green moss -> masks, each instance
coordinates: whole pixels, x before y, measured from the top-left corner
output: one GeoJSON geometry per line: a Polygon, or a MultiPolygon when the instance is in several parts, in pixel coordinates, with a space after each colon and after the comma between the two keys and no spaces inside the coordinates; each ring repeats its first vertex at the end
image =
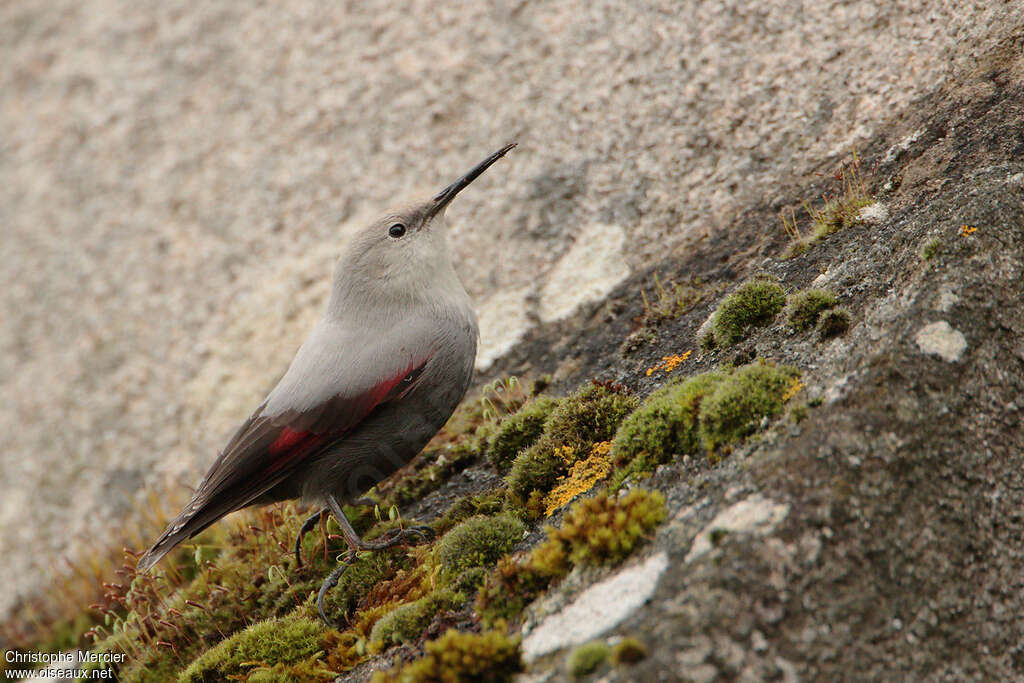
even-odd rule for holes
{"type": "Polygon", "coordinates": [[[612,460],[617,469],[609,488],[614,491],[627,476],[651,470],[658,464],[669,462],[676,456],[695,452],[700,449],[710,452],[718,446],[741,439],[753,431],[764,417],[777,415],[794,390],[799,374],[795,368],[781,367],[759,362],[728,372],[707,372],[669,385],[655,392],[623,422],[614,439],[611,452],[612,460]]]}
{"type": "Polygon", "coordinates": [[[942,246],[942,241],[938,238],[933,238],[922,245],[920,252],[921,258],[924,260],[930,260],[939,254],[942,246]]]}
{"type": "Polygon", "coordinates": [[[442,516],[433,522],[432,526],[438,535],[442,535],[459,523],[471,517],[479,515],[488,516],[493,516],[505,509],[507,501],[506,491],[502,488],[498,488],[476,495],[463,496],[455,501],[442,516]]]}
{"type": "Polygon", "coordinates": [[[544,395],[528,402],[518,411],[502,420],[487,437],[482,451],[499,473],[507,473],[515,458],[520,452],[534,443],[543,433],[545,423],[552,410],[559,404],[556,399],[544,395]]]}
{"type": "Polygon", "coordinates": [[[712,328],[716,345],[723,347],[730,346],[745,338],[753,328],[768,325],[785,305],[786,301],[785,292],[775,279],[765,276],[758,276],[742,284],[721,303],[714,314],[712,328]]]}
{"type": "Polygon", "coordinates": [[[701,402],[716,386],[727,378],[726,373],[710,372],[697,375],[680,382],[673,383],[655,392],[635,411],[623,421],[614,438],[611,453],[613,464],[622,467],[642,455],[648,465],[668,462],[676,455],[696,452],[699,447],[698,421],[701,402]]]}
{"type": "Polygon", "coordinates": [[[463,633],[450,629],[441,638],[425,643],[425,654],[422,658],[387,672],[376,672],[372,679],[373,683],[416,683],[458,681],[481,681],[496,682],[508,681],[523,668],[520,649],[520,638],[507,636],[502,629],[490,630],[479,634],[463,633]]]}
{"type": "Polygon", "coordinates": [[[720,382],[701,404],[700,417],[700,437],[703,444],[709,451],[719,445],[737,440],[753,432],[764,418],[779,415],[790,391],[799,377],[799,373],[795,368],[758,362],[740,368],[731,375],[728,381],[720,382]]]}
{"type": "Polygon", "coordinates": [[[594,443],[612,439],[621,421],[637,406],[637,400],[619,387],[603,383],[592,382],[576,393],[562,400],[549,416],[541,436],[532,446],[517,456],[506,480],[513,495],[525,502],[533,491],[549,491],[575,460],[586,454],[594,443]]]}
{"type": "Polygon", "coordinates": [[[635,663],[644,659],[648,654],[648,650],[644,643],[635,637],[627,636],[613,646],[610,655],[610,660],[613,665],[618,666],[635,663]]]}
{"type": "Polygon", "coordinates": [[[506,481],[510,492],[519,500],[525,501],[533,491],[539,491],[546,492],[554,486],[560,476],[564,475],[568,468],[567,459],[559,451],[552,448],[550,443],[545,443],[542,447],[534,446],[519,454],[514,462],[506,481]]]}
{"type": "Polygon", "coordinates": [[[457,576],[452,583],[452,588],[457,591],[467,595],[471,595],[477,592],[487,579],[488,571],[483,567],[474,567],[464,571],[457,576]]]}
{"type": "Polygon", "coordinates": [[[607,383],[592,382],[582,389],[561,402],[551,415],[545,427],[543,438],[548,441],[548,447],[570,447],[576,453],[586,453],[594,443],[610,440],[621,422],[636,406],[638,401],[620,386],[607,383]]]}
{"type": "Polygon", "coordinates": [[[594,564],[620,562],[632,552],[636,547],[665,517],[664,498],[660,492],[636,489],[617,499],[603,493],[575,504],[566,515],[560,527],[556,529],[549,529],[549,538],[564,544],[571,562],[594,564]]]}
{"type": "Polygon", "coordinates": [[[609,646],[602,641],[593,641],[576,647],[568,656],[566,666],[568,674],[574,678],[584,677],[594,671],[607,660],[611,652],[609,646]]]}
{"type": "Polygon", "coordinates": [[[438,590],[415,601],[396,608],[377,621],[372,630],[370,638],[375,647],[380,647],[416,639],[430,623],[438,612],[454,607],[463,600],[463,596],[444,590],[438,590]]]}
{"type": "Polygon", "coordinates": [[[820,289],[807,289],[796,293],[789,298],[787,309],[787,316],[790,326],[799,332],[803,332],[813,328],[823,312],[838,305],[838,299],[833,293],[820,289]]]}
{"type": "Polygon", "coordinates": [[[522,539],[525,526],[519,519],[507,514],[493,517],[478,516],[466,520],[450,531],[439,542],[436,549],[436,557],[448,576],[455,576],[469,568],[491,565],[508,552],[522,539]]]}
{"type": "Polygon", "coordinates": [[[260,667],[251,671],[244,679],[246,683],[307,683],[317,681],[331,681],[338,675],[315,662],[305,661],[290,665],[279,664],[269,667],[260,667]]]}
{"type": "MultiPolygon", "coordinates": [[[[297,664],[312,659],[322,653],[321,639],[325,631],[320,624],[305,618],[268,619],[256,623],[208,650],[191,663],[178,678],[179,683],[194,683],[226,679],[230,676],[236,676],[255,668],[297,664]]],[[[324,676],[311,680],[328,680],[334,675],[326,671],[324,676]]]]}
{"type": "Polygon", "coordinates": [[[851,316],[846,309],[841,307],[827,311],[821,315],[816,328],[817,333],[820,339],[824,340],[838,336],[846,332],[851,324],[851,316]]]}

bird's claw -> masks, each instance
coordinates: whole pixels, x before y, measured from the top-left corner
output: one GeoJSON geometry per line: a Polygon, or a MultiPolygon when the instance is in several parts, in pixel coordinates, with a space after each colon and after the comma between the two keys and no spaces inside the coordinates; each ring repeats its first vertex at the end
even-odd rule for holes
{"type": "Polygon", "coordinates": [[[296,561],[296,566],[300,569],[303,565],[301,554],[302,540],[306,534],[312,531],[323,515],[328,512],[328,508],[324,508],[305,519],[298,532],[294,546],[294,554],[296,561]]]}
{"type": "Polygon", "coordinates": [[[317,609],[320,616],[325,625],[329,628],[333,628],[336,626],[326,616],[323,606],[323,602],[327,592],[338,584],[340,578],[344,571],[356,560],[356,552],[352,550],[348,552],[344,561],[339,564],[324,580],[319,590],[317,600],[317,609]]]}
{"type": "Polygon", "coordinates": [[[405,528],[394,529],[384,534],[380,539],[366,543],[367,549],[380,550],[402,544],[412,545],[432,540],[436,535],[432,527],[424,525],[405,528]]]}

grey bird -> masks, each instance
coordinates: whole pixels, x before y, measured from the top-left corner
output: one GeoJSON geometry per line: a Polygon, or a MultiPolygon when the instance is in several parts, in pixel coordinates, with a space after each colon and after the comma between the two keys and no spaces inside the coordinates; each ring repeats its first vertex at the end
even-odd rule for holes
{"type": "MultiPolygon", "coordinates": [[[[477,319],[469,298],[454,269],[444,230],[444,211],[455,196],[515,146],[514,142],[495,152],[434,197],[384,215],[356,235],[337,264],[328,306],[277,385],[230,439],[201,482],[192,499],[139,561],[138,568],[146,571],[182,541],[191,538],[227,514],[245,507],[301,498],[324,508],[306,521],[296,542],[296,558],[301,537],[329,510],[339,524],[353,560],[356,550],[375,550],[424,537],[430,528],[401,529],[371,543],[361,540],[343,514],[342,503],[351,502],[410,461],[443,426],[467,391],[473,371],[478,335],[477,319]]],[[[344,569],[343,563],[323,582],[317,604],[325,621],[322,603],[326,591],[333,587],[344,569]]]]}

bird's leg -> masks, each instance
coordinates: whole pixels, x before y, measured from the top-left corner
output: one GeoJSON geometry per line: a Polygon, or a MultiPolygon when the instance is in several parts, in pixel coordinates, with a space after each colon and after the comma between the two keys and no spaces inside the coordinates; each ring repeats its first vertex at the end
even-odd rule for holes
{"type": "Polygon", "coordinates": [[[301,568],[303,564],[301,556],[301,546],[304,536],[312,530],[320,520],[324,514],[328,512],[328,508],[323,508],[312,515],[305,519],[298,532],[294,547],[294,553],[297,567],[301,568]]]}
{"type": "Polygon", "coordinates": [[[324,581],[318,595],[317,604],[318,612],[326,625],[333,626],[324,614],[323,601],[327,591],[336,586],[340,577],[348,566],[355,561],[359,550],[376,551],[392,547],[396,545],[432,539],[435,534],[430,526],[419,526],[406,529],[394,529],[375,541],[364,541],[353,529],[341,507],[333,496],[327,496],[328,508],[337,520],[349,549],[345,559],[324,581]]]}
{"type": "Polygon", "coordinates": [[[337,501],[332,496],[327,499],[330,510],[337,519],[343,535],[350,549],[375,551],[392,547],[396,545],[412,543],[431,539],[434,535],[433,529],[428,526],[417,526],[404,529],[395,529],[388,532],[379,539],[371,541],[366,541],[359,537],[351,526],[337,501]]]}

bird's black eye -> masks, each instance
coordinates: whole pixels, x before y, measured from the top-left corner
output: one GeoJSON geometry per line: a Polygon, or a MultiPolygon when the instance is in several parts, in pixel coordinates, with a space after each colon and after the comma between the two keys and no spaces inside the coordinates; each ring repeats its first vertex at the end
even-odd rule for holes
{"type": "Polygon", "coordinates": [[[397,239],[403,237],[406,233],[406,227],[400,223],[395,224],[391,225],[388,231],[390,236],[397,239]]]}

